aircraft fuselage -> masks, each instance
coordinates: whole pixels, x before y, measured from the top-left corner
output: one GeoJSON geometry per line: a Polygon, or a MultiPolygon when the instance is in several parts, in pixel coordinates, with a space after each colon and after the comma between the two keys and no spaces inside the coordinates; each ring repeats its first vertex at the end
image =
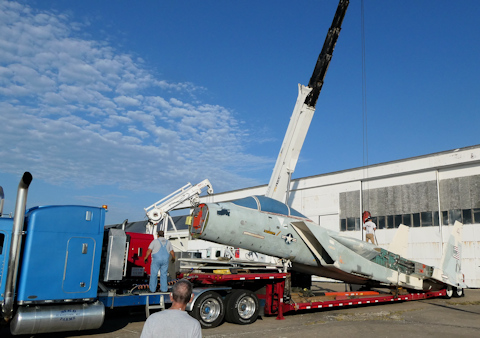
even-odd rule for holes
{"type": "Polygon", "coordinates": [[[230,202],[201,204],[194,211],[190,230],[193,237],[290,260],[294,270],[325,277],[333,278],[350,283],[364,284],[370,282],[376,282],[403,286],[416,289],[424,289],[424,280],[430,277],[432,268],[423,265],[424,270],[418,269],[417,264],[369,243],[326,230],[295,210],[276,200],[262,196],[253,196],[243,199],[230,202]]]}

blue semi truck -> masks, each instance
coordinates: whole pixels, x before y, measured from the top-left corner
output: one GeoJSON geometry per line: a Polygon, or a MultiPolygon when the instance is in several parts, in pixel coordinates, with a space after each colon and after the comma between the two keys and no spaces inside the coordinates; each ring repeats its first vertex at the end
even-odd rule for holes
{"type": "Polygon", "coordinates": [[[153,307],[161,308],[169,298],[166,294],[156,293],[135,292],[137,286],[146,283],[147,273],[127,276],[127,250],[129,243],[128,233],[121,229],[105,229],[105,209],[101,207],[81,206],[74,205],[34,207],[26,210],[26,198],[32,175],[26,171],[19,184],[15,211],[13,217],[0,217],[0,290],[1,316],[4,322],[10,323],[10,330],[13,335],[92,329],[98,328],[103,324],[106,306],[112,307],[144,305],[148,308],[153,307]]]}

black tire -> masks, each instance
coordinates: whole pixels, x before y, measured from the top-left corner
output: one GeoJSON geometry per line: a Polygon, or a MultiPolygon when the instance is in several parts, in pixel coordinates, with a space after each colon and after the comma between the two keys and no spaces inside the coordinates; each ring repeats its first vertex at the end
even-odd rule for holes
{"type": "Polygon", "coordinates": [[[450,299],[454,294],[454,289],[451,285],[447,285],[446,288],[446,293],[445,297],[446,299],[450,299]]]}
{"type": "Polygon", "coordinates": [[[218,293],[211,291],[207,291],[198,297],[194,304],[193,309],[190,314],[200,322],[202,328],[213,328],[218,326],[223,321],[225,314],[225,310],[222,298],[218,293]]]}
{"type": "Polygon", "coordinates": [[[464,289],[462,288],[454,288],[453,298],[454,297],[459,298],[464,296],[464,289]]]}
{"type": "Polygon", "coordinates": [[[226,312],[225,317],[226,321],[237,324],[245,325],[255,322],[258,317],[259,311],[259,303],[258,299],[254,293],[248,290],[235,290],[226,297],[226,312]]]}

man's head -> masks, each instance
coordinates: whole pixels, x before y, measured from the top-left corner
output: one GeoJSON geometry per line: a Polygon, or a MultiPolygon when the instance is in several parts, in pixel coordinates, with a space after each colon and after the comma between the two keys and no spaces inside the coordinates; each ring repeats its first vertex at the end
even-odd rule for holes
{"type": "Polygon", "coordinates": [[[162,231],[158,231],[157,233],[158,237],[164,237],[164,231],[160,230],[162,231]]]}
{"type": "Polygon", "coordinates": [[[174,284],[171,295],[173,301],[180,303],[185,305],[189,303],[192,297],[193,286],[191,282],[185,279],[181,279],[174,284]]]}

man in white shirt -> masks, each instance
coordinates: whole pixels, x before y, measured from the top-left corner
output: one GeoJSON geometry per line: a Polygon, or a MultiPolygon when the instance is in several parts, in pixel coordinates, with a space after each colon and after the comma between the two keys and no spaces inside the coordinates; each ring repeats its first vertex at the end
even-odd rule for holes
{"type": "Polygon", "coordinates": [[[144,325],[140,338],[159,338],[163,337],[174,338],[202,338],[202,333],[200,323],[185,311],[186,305],[191,302],[194,296],[192,292],[193,288],[192,283],[185,279],[182,279],[175,283],[170,294],[170,298],[172,302],[172,306],[167,310],[157,312],[148,317],[144,325]]]}
{"type": "Polygon", "coordinates": [[[376,225],[371,219],[371,217],[369,216],[364,224],[364,226],[363,228],[366,232],[366,242],[368,242],[370,240],[372,244],[375,244],[374,237],[375,237],[376,225]]]}

